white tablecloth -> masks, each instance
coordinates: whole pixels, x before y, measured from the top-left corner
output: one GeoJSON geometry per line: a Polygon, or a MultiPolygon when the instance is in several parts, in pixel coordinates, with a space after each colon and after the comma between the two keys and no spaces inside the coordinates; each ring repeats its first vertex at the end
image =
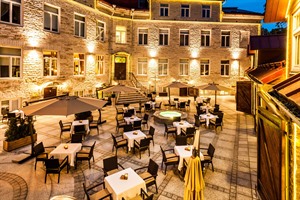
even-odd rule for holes
{"type": "Polygon", "coordinates": [[[217,115],[209,114],[202,114],[201,113],[200,118],[205,119],[206,119],[206,124],[207,128],[209,125],[209,119],[219,118],[218,117],[217,115]]]}
{"type": "Polygon", "coordinates": [[[68,156],[70,166],[74,166],[75,156],[76,158],[76,152],[80,151],[82,146],[82,144],[80,143],[61,143],[60,145],[56,147],[53,151],[50,152],[50,157],[53,156],[56,158],[63,159],[67,156],[68,156]],[[64,147],[66,144],[68,147],[66,150],[64,147]]]}
{"type": "Polygon", "coordinates": [[[150,101],[145,103],[146,104],[150,104],[150,108],[152,108],[152,110],[155,110],[155,102],[150,101]]]}
{"type": "Polygon", "coordinates": [[[180,135],[181,133],[181,129],[186,129],[188,127],[192,127],[194,126],[186,121],[181,121],[179,122],[173,122],[173,126],[177,128],[177,135],[180,135]]]}
{"type": "Polygon", "coordinates": [[[111,192],[114,200],[121,200],[122,198],[129,199],[134,197],[140,194],[140,190],[141,188],[146,191],[147,191],[145,182],[132,168],[128,168],[108,176],[104,178],[105,185],[109,192],[111,192]],[[125,180],[120,179],[120,178],[123,174],[128,173],[128,178],[129,179],[125,180]]]}
{"type": "Polygon", "coordinates": [[[134,115],[136,115],[136,111],[134,107],[123,107],[124,112],[128,112],[128,110],[133,109],[134,111],[134,115]]]}
{"type": "Polygon", "coordinates": [[[81,122],[78,120],[75,121],[73,121],[71,126],[70,133],[72,134],[74,131],[74,126],[81,125],[85,125],[85,129],[88,134],[90,130],[89,127],[89,121],[87,120],[81,120],[81,122]]]}
{"type": "Polygon", "coordinates": [[[208,113],[209,109],[213,108],[211,106],[207,105],[205,106],[200,106],[201,111],[202,110],[205,110],[206,112],[207,115],[209,112],[208,113]]]}
{"type": "MultiPolygon", "coordinates": [[[[178,170],[181,170],[183,166],[183,160],[192,156],[193,146],[191,145],[186,145],[182,146],[175,146],[174,149],[175,154],[179,156],[180,160],[178,166],[178,170]],[[186,147],[190,147],[190,151],[184,149],[186,148],[188,148],[186,147]]],[[[200,159],[203,160],[204,160],[204,157],[202,153],[200,151],[200,159]]]]}
{"type": "Polygon", "coordinates": [[[133,117],[124,117],[124,121],[125,120],[127,124],[133,124],[133,121],[137,121],[142,120],[140,118],[136,116],[131,116],[133,117]]]}
{"type": "Polygon", "coordinates": [[[128,141],[128,150],[130,151],[131,149],[134,145],[134,140],[138,140],[136,141],[138,142],[142,139],[146,137],[146,135],[140,130],[137,130],[133,131],[125,132],[123,133],[124,139],[125,137],[128,141]],[[138,134],[136,135],[132,133],[137,132],[138,134]]]}

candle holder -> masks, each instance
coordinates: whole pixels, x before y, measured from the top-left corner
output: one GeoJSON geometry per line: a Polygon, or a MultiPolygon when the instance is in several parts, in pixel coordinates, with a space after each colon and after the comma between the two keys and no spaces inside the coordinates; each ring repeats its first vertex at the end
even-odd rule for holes
{"type": "Polygon", "coordinates": [[[64,149],[68,149],[68,145],[64,145],[64,149]]]}

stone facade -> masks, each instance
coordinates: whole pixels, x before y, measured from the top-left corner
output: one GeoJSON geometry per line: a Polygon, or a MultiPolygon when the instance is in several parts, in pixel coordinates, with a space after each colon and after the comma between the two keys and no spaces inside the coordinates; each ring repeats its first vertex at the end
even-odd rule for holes
{"type": "MultiPolygon", "coordinates": [[[[201,18],[201,2],[191,1],[184,4],[191,4],[191,17],[183,20],[180,16],[180,1],[152,1],[149,12],[128,10],[126,16],[122,17],[123,9],[108,8],[106,3],[103,9],[110,10],[102,13],[100,7],[104,5],[97,1],[86,1],[45,0],[41,1],[35,0],[22,1],[23,12],[21,25],[15,25],[8,23],[0,22],[0,47],[7,48],[18,48],[22,50],[21,61],[21,78],[0,78],[0,100],[18,100],[18,107],[21,107],[22,101],[43,98],[44,87],[57,87],[57,96],[64,93],[90,95],[95,94],[96,88],[104,84],[108,85],[114,83],[115,64],[113,60],[115,55],[122,55],[127,57],[126,72],[132,72],[141,83],[147,88],[153,88],[155,84],[157,91],[161,91],[165,85],[175,80],[188,82],[194,85],[199,85],[213,81],[230,87],[235,86],[235,82],[243,76],[243,72],[251,65],[250,57],[247,56],[247,46],[250,35],[260,35],[260,24],[249,16],[247,20],[243,19],[243,23],[222,22],[221,15],[221,1],[211,2],[211,17],[207,20],[201,18]],[[44,4],[58,8],[60,12],[59,25],[59,32],[55,33],[44,30],[44,4]],[[43,51],[54,51],[58,53],[58,76],[43,76],[43,51]],[[85,37],[78,37],[74,35],[74,14],[85,16],[85,37]],[[80,53],[85,55],[85,75],[74,75],[74,53],[80,53]],[[158,76],[159,80],[153,80],[158,74],[158,61],[162,58],[168,60],[168,76],[158,76]],[[167,18],[159,18],[159,9],[160,3],[168,3],[174,12],[167,18]],[[95,75],[95,60],[97,55],[104,56],[104,75],[95,75]],[[122,26],[126,28],[126,44],[116,43],[116,26],[122,26]],[[148,28],[148,45],[138,45],[138,28],[148,28]],[[169,29],[169,46],[159,46],[159,29],[169,29]],[[147,58],[148,66],[147,75],[137,75],[138,58],[147,58]],[[189,59],[189,74],[184,76],[179,76],[179,59],[189,59]],[[209,59],[210,71],[209,76],[200,76],[200,59],[209,59]],[[230,76],[220,76],[220,60],[230,60],[230,76]],[[96,24],[98,20],[105,24],[104,42],[97,40],[96,24]],[[201,30],[210,30],[210,35],[210,47],[201,47],[201,30]],[[180,46],[180,29],[189,30],[189,46],[180,46]],[[223,30],[230,31],[230,47],[221,47],[221,34],[223,30]],[[151,18],[141,19],[146,16],[151,16],[151,18]]],[[[10,109],[16,109],[16,106],[10,105],[10,109]]]]}

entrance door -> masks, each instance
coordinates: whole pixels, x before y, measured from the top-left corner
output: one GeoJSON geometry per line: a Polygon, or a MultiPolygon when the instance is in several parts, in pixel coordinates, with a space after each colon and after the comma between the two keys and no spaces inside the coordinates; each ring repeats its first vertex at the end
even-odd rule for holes
{"type": "Polygon", "coordinates": [[[126,80],[126,57],[116,56],[115,59],[115,74],[114,79],[117,80],[126,80]]]}
{"type": "Polygon", "coordinates": [[[249,114],[253,114],[251,112],[251,104],[252,106],[251,99],[252,101],[251,93],[251,89],[252,85],[250,81],[238,81],[237,84],[236,101],[236,110],[239,111],[244,112],[249,114]]]}
{"type": "Polygon", "coordinates": [[[48,87],[44,88],[44,98],[52,97],[57,96],[57,87],[48,87]]]}

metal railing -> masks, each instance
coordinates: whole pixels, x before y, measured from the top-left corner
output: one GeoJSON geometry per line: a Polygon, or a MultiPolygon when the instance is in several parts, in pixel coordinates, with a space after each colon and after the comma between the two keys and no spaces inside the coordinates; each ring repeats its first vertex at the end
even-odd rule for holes
{"type": "Polygon", "coordinates": [[[149,93],[148,92],[147,88],[140,83],[136,78],[134,74],[131,72],[129,72],[129,80],[131,80],[135,86],[136,87],[140,89],[141,93],[145,94],[149,93]]]}

